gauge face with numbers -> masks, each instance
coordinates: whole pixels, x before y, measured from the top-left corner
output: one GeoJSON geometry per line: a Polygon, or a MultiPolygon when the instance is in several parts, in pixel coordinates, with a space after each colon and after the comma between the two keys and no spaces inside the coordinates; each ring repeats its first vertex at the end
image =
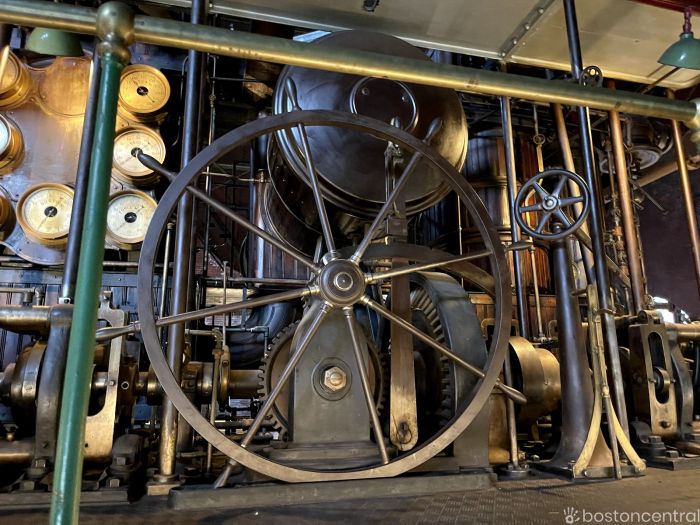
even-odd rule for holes
{"type": "Polygon", "coordinates": [[[130,249],[143,241],[147,230],[157,205],[154,199],[145,193],[137,190],[127,190],[114,194],[111,198],[107,211],[107,232],[109,239],[121,248],[130,249]]]}
{"type": "Polygon", "coordinates": [[[113,167],[116,171],[115,175],[131,183],[137,184],[151,181],[152,170],[146,167],[134,156],[134,152],[138,149],[162,163],[165,158],[165,144],[158,133],[148,128],[139,126],[132,126],[123,129],[118,132],[115,138],[113,158],[113,167]]]}
{"type": "Polygon", "coordinates": [[[168,81],[162,73],[153,67],[144,65],[133,65],[125,68],[121,76],[119,94],[119,102],[122,108],[136,117],[148,117],[162,109],[168,101],[170,94],[170,87],[168,81]]]}
{"type": "Polygon", "coordinates": [[[62,184],[50,183],[44,183],[29,188],[20,198],[17,205],[17,219],[22,229],[29,238],[37,242],[48,245],[63,244],[69,232],[74,193],[71,188],[62,184]]]}

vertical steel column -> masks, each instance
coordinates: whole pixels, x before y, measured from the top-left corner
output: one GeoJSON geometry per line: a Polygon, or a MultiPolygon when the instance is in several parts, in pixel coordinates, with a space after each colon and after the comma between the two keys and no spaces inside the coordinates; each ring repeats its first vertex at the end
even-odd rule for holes
{"type": "Polygon", "coordinates": [[[63,277],[59,301],[63,303],[72,303],[77,275],[88,182],[95,124],[101,67],[100,54],[95,52],[93,56],[89,89],[86,105],[78,163],[69,232],[67,243],[63,277]]]}
{"type": "MultiPolygon", "coordinates": [[[[510,97],[500,97],[500,103],[503,139],[504,145],[507,182],[509,215],[511,235],[513,243],[520,241],[520,233],[515,217],[515,200],[517,192],[517,180],[510,100],[510,97]]],[[[520,328],[520,335],[528,339],[527,296],[524,288],[523,277],[523,267],[520,250],[512,251],[518,323],[520,328]]],[[[506,409],[508,422],[509,440],[512,470],[520,470],[518,454],[515,408],[513,400],[507,396],[506,401],[506,409]]],[[[504,379],[507,386],[513,385],[510,357],[510,348],[506,353],[504,364],[504,379]]]]}
{"type": "Polygon", "coordinates": [[[585,336],[581,320],[578,299],[572,293],[575,287],[565,238],[552,242],[552,253],[557,305],[557,315],[562,398],[562,416],[561,439],[554,457],[548,464],[557,468],[567,469],[580,455],[584,447],[591,423],[591,416],[593,412],[594,395],[585,343],[585,336]]]}
{"type": "MultiPolygon", "coordinates": [[[[603,238],[603,224],[594,162],[591,129],[588,108],[579,105],[578,110],[580,133],[580,140],[584,170],[591,197],[589,223],[598,295],[607,346],[609,352],[611,373],[613,378],[615,407],[620,423],[626,434],[629,435],[628,424],[618,343],[610,295],[609,277],[607,269],[603,238]]],[[[583,69],[577,21],[574,0],[564,0],[564,5],[568,40],[571,58],[572,74],[577,81],[580,77],[583,69]]]]}
{"type": "MultiPolygon", "coordinates": [[[[520,241],[520,235],[517,223],[515,219],[515,199],[517,192],[517,180],[512,122],[510,101],[510,97],[500,97],[500,105],[506,167],[510,229],[513,243],[520,241]]],[[[523,267],[520,250],[512,250],[515,289],[517,304],[517,315],[520,328],[520,335],[528,339],[527,312],[527,296],[525,292],[523,280],[523,267]]]]}
{"type": "MultiPolygon", "coordinates": [[[[696,277],[699,293],[700,291],[700,240],[693,196],[692,186],[690,180],[687,167],[682,134],[679,122],[674,120],[672,122],[674,140],[677,158],[678,169],[683,197],[684,206],[686,214],[693,258],[696,277]]],[[[671,90],[667,90],[667,96],[673,100],[674,94],[671,90]]]]}
{"type": "MultiPolygon", "coordinates": [[[[171,299],[171,315],[186,312],[188,305],[191,291],[194,285],[191,278],[193,267],[191,253],[194,249],[192,241],[194,214],[194,201],[192,196],[186,192],[178,202],[174,252],[178,256],[173,258],[173,269],[171,299]]],[[[188,66],[186,78],[181,165],[185,165],[195,156],[198,143],[200,96],[202,81],[202,53],[192,50],[188,52],[188,66]]],[[[174,480],[178,429],[178,414],[169,399],[165,398],[163,402],[159,452],[159,473],[156,480],[160,482],[168,482],[174,480]]],[[[170,326],[168,334],[167,360],[176,378],[180,379],[185,341],[185,323],[170,326]]],[[[208,1],[204,0],[192,0],[191,24],[199,24],[205,21],[208,1]]]]}
{"type": "MultiPolygon", "coordinates": [[[[646,306],[646,296],[641,267],[641,253],[638,242],[634,214],[632,196],[628,175],[619,112],[615,111],[609,111],[609,124],[613,148],[614,166],[620,200],[623,229],[632,290],[633,310],[634,315],[646,306]]],[[[608,87],[614,88],[614,82],[610,81],[608,87]]],[[[614,169],[610,165],[609,170],[614,169]]]]}
{"type": "Polygon", "coordinates": [[[95,344],[98,298],[102,282],[102,265],[104,258],[104,243],[115,131],[118,93],[121,71],[129,59],[128,45],[133,41],[133,12],[124,4],[111,2],[102,5],[97,12],[97,32],[102,41],[96,51],[100,54],[103,65],[100,81],[95,130],[85,211],[85,218],[80,252],[74,308],[62,398],[50,520],[54,524],[77,523],[78,519],[85,437],[85,419],[87,415],[95,344]]]}

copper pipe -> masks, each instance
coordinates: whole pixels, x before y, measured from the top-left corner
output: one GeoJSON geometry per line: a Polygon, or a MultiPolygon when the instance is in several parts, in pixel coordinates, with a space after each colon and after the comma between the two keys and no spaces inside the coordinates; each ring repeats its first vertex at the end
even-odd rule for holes
{"type": "MultiPolygon", "coordinates": [[[[552,112],[555,121],[557,132],[557,136],[560,146],[565,169],[572,172],[576,172],[576,170],[570,145],[568,134],[561,104],[552,104],[552,112]]],[[[580,244],[577,246],[581,256],[584,271],[589,283],[596,282],[592,270],[594,262],[592,252],[580,244]]],[[[581,196],[578,186],[570,180],[567,187],[572,197],[581,196]]],[[[584,222],[579,229],[590,238],[588,223],[584,222]]],[[[582,203],[578,203],[574,207],[576,214],[579,215],[583,211],[583,207],[582,203]]]]}
{"type": "MultiPolygon", "coordinates": [[[[633,304],[633,313],[645,308],[646,300],[646,295],[642,273],[640,260],[642,256],[637,239],[632,196],[629,183],[619,111],[609,111],[609,124],[611,135],[615,168],[621,213],[624,238],[631,283],[633,304]]],[[[608,87],[614,89],[615,85],[613,81],[608,81],[608,87]]]]}
{"type": "MultiPolygon", "coordinates": [[[[692,190],[687,167],[685,160],[686,158],[680,125],[678,121],[672,120],[673,135],[676,148],[677,161],[685,210],[687,219],[696,277],[699,293],[700,291],[700,240],[692,190]]],[[[675,99],[673,91],[667,89],[667,96],[671,99],[675,99]]]]}

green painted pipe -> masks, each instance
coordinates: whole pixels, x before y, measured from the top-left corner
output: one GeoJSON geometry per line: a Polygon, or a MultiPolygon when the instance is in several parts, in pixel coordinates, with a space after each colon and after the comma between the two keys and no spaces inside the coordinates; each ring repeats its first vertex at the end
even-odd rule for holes
{"type": "Polygon", "coordinates": [[[98,33],[102,40],[97,49],[103,64],[101,73],[95,126],[76,285],[75,298],[62,397],[50,518],[51,523],[64,525],[78,522],[85,440],[85,422],[88,411],[92,370],[93,366],[99,297],[102,281],[102,266],[104,259],[104,243],[116,122],[118,95],[121,72],[130,57],[126,46],[132,41],[129,26],[133,21],[133,14],[124,4],[109,3],[99,7],[97,18],[98,33]]]}

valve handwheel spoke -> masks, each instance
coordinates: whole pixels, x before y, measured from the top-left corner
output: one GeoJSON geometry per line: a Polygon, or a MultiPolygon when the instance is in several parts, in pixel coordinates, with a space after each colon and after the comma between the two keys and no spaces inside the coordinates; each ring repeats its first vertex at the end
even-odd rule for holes
{"type": "Polygon", "coordinates": [[[516,209],[515,218],[522,231],[532,237],[544,240],[553,240],[565,237],[574,233],[586,220],[590,206],[590,192],[584,180],[575,173],[562,169],[551,169],[539,173],[523,184],[516,197],[515,205],[516,209]],[[564,190],[571,181],[578,189],[580,195],[567,197],[561,196],[564,190]],[[570,212],[563,210],[576,204],[584,204],[579,211],[574,209],[570,212]],[[535,218],[537,225],[533,227],[530,221],[530,214],[539,213],[539,217],[535,218]],[[545,188],[553,188],[551,192],[545,188]],[[558,227],[554,228],[555,223],[558,227]]]}

